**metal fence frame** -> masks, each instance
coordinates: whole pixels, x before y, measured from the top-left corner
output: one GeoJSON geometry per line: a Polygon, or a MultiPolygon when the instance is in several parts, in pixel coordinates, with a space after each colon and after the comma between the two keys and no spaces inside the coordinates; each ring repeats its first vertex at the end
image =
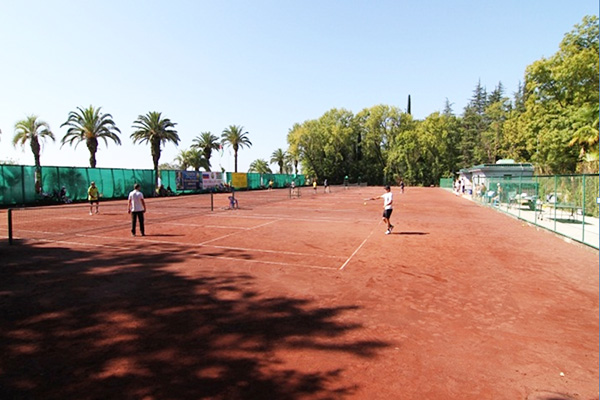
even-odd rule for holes
{"type": "MultiPolygon", "coordinates": [[[[526,177],[520,176],[492,178],[482,177],[476,177],[472,183],[472,192],[471,199],[480,204],[497,210],[539,227],[594,248],[599,249],[598,220],[598,210],[597,199],[600,192],[598,175],[590,174],[550,175],[526,177]]],[[[440,182],[440,187],[448,189],[448,181],[440,182]]]]}

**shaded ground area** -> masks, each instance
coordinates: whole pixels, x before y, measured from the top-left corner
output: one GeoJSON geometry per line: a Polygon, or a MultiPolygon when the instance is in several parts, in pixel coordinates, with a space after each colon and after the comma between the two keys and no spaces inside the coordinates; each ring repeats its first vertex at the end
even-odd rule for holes
{"type": "Polygon", "coordinates": [[[362,199],[382,193],[381,187],[345,191],[333,187],[333,194],[304,195],[299,199],[207,216],[154,224],[149,210],[147,238],[129,238],[126,226],[119,231],[69,238],[69,243],[21,241],[15,247],[0,243],[0,398],[19,399],[529,399],[598,399],[598,251],[568,243],[556,236],[438,189],[412,188],[396,196],[393,235],[385,235],[379,222],[381,203],[372,202],[364,207],[362,199]]]}
{"type": "Polygon", "coordinates": [[[224,272],[218,276],[179,276],[163,267],[181,262],[191,255],[184,249],[167,249],[161,254],[144,255],[144,246],[129,254],[108,255],[90,251],[75,251],[65,248],[39,248],[22,245],[3,249],[3,260],[10,260],[0,271],[1,318],[0,339],[0,398],[70,399],[147,398],[161,399],[214,398],[242,399],[263,398],[288,399],[310,394],[320,398],[333,398],[350,393],[353,389],[336,380],[338,369],[307,373],[292,367],[282,367],[272,349],[284,347],[299,349],[316,347],[333,352],[345,352],[369,359],[375,350],[386,345],[380,341],[358,341],[341,344],[327,342],[351,330],[359,328],[357,324],[336,321],[349,307],[318,307],[309,301],[290,297],[261,297],[255,292],[256,278],[248,274],[224,272]],[[14,261],[22,258],[27,253],[27,261],[14,261]]]}

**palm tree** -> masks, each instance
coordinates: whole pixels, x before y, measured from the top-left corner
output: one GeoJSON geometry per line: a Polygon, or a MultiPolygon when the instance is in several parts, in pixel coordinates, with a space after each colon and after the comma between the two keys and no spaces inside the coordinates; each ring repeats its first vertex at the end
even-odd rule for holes
{"type": "Polygon", "coordinates": [[[274,164],[278,164],[279,168],[279,173],[282,174],[284,173],[284,166],[286,166],[287,160],[287,154],[283,149],[279,148],[272,153],[271,157],[270,162],[274,164]]]}
{"type": "Polygon", "coordinates": [[[210,161],[211,156],[213,150],[219,150],[221,146],[218,137],[214,136],[209,132],[202,132],[200,135],[193,139],[193,143],[191,147],[202,151],[203,155],[207,162],[208,166],[207,171],[210,171],[211,166],[210,161]]]}
{"type": "Polygon", "coordinates": [[[190,165],[189,160],[188,151],[186,150],[181,150],[177,156],[174,161],[178,164],[178,168],[181,170],[187,170],[190,165]]]}
{"type": "Polygon", "coordinates": [[[261,159],[257,159],[250,164],[248,172],[254,172],[263,174],[268,173],[272,173],[272,171],[265,160],[261,159]]]}
{"type": "Polygon", "coordinates": [[[101,138],[108,145],[107,139],[114,141],[117,145],[121,145],[121,141],[118,135],[121,133],[112,118],[111,114],[105,114],[101,113],[101,107],[95,108],[91,105],[86,109],[77,108],[78,112],[70,111],[67,121],[60,126],[69,126],[67,132],[61,141],[61,147],[68,142],[70,146],[75,142],[75,149],[79,143],[85,142],[90,154],[90,168],[96,168],[96,153],[98,149],[98,139],[101,138]]]}
{"type": "Polygon", "coordinates": [[[29,140],[30,146],[34,156],[35,166],[35,170],[36,194],[41,190],[41,181],[42,183],[40,157],[41,147],[40,140],[44,140],[48,138],[55,142],[54,134],[51,131],[49,126],[46,122],[39,120],[37,116],[31,115],[25,119],[17,122],[15,125],[15,134],[13,138],[13,146],[19,144],[24,147],[25,143],[29,140]]]}
{"type": "Polygon", "coordinates": [[[231,125],[224,130],[221,137],[223,145],[229,145],[233,148],[234,152],[234,172],[237,172],[238,151],[240,147],[244,147],[245,146],[250,147],[252,144],[247,136],[249,132],[243,132],[242,134],[243,127],[231,125]]]}
{"type": "Polygon", "coordinates": [[[286,166],[287,164],[289,170],[288,173],[298,174],[298,167],[299,159],[298,155],[293,153],[290,149],[286,154],[286,166]]]}
{"type": "Polygon", "coordinates": [[[134,143],[141,142],[139,143],[148,142],[151,147],[151,152],[155,174],[155,184],[158,185],[158,165],[161,153],[161,145],[171,142],[177,145],[180,139],[176,130],[172,129],[177,125],[166,118],[161,118],[161,112],[149,112],[145,115],[139,115],[133,126],[137,130],[131,136],[134,143]]]}
{"type": "Polygon", "coordinates": [[[181,169],[185,171],[188,167],[192,167],[195,171],[199,171],[201,167],[202,168],[209,172],[207,161],[200,150],[192,148],[188,150],[181,150],[179,154],[176,159],[179,164],[181,169]]]}
{"type": "Polygon", "coordinates": [[[191,148],[187,151],[189,164],[195,171],[199,171],[203,167],[206,171],[210,171],[210,166],[207,160],[204,156],[203,152],[198,149],[191,148]]]}

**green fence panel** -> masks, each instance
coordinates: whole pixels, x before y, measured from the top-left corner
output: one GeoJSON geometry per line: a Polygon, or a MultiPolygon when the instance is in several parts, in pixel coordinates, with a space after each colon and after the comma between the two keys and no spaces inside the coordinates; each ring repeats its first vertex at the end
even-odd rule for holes
{"type": "Polygon", "coordinates": [[[176,175],[176,171],[174,170],[162,170],[161,172],[160,170],[161,184],[166,188],[164,189],[171,188],[172,192],[177,192],[176,175]]]}
{"type": "Polygon", "coordinates": [[[475,191],[472,197],[473,200],[494,208],[540,227],[550,230],[561,235],[596,248],[600,247],[598,214],[599,210],[595,200],[599,193],[599,175],[561,175],[549,176],[488,178],[478,182],[479,187],[475,191]]]}
{"type": "Polygon", "coordinates": [[[154,195],[154,170],[147,170],[71,167],[44,166],[40,168],[41,178],[39,190],[36,189],[35,166],[0,165],[0,206],[45,204],[52,201],[56,201],[56,195],[64,188],[69,199],[73,201],[87,201],[87,190],[91,182],[95,182],[104,199],[125,199],[135,183],[141,183],[143,192],[148,196],[154,195]]]}
{"type": "Polygon", "coordinates": [[[36,197],[35,176],[35,167],[12,165],[2,165],[0,168],[0,205],[10,205],[23,204],[29,201],[34,202],[36,197]]]}

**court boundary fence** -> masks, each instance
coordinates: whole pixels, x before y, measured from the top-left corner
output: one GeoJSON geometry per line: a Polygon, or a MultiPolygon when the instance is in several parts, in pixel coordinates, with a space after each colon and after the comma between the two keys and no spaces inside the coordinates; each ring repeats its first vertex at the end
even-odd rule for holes
{"type": "MultiPolygon", "coordinates": [[[[469,188],[463,193],[455,194],[466,196],[472,200],[484,206],[492,208],[537,226],[596,249],[600,248],[599,231],[599,210],[597,200],[600,194],[599,175],[591,174],[580,174],[576,175],[542,175],[527,177],[522,176],[510,177],[476,177],[469,188]]],[[[449,190],[453,190],[451,179],[446,178],[440,181],[440,187],[449,190]]]]}
{"type": "MultiPolygon", "coordinates": [[[[94,181],[102,196],[102,200],[125,199],[135,183],[139,183],[142,191],[146,197],[156,197],[155,170],[148,169],[99,168],[79,167],[42,166],[38,173],[35,166],[21,165],[0,165],[0,207],[25,206],[36,206],[83,201],[87,201],[87,192],[90,182],[94,181]]],[[[305,184],[306,178],[301,174],[276,174],[240,173],[245,177],[246,185],[235,189],[246,190],[266,189],[269,181],[273,182],[273,188],[288,188],[293,181],[297,187],[305,184]]],[[[160,183],[166,188],[170,188],[173,194],[194,194],[227,191],[232,175],[229,171],[222,174],[228,180],[219,186],[203,188],[201,183],[197,188],[188,189],[178,188],[177,170],[160,170],[160,183]]],[[[200,171],[201,176],[211,172],[200,171]]]]}

